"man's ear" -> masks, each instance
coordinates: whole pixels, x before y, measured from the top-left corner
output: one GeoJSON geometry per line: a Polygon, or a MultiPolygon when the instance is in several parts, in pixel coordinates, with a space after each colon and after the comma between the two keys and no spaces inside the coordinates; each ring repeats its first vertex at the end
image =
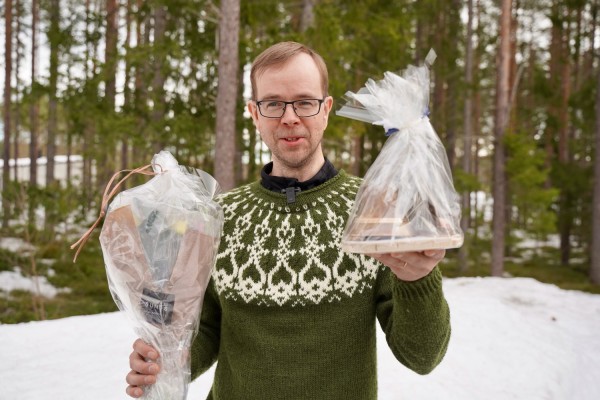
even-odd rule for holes
{"type": "Polygon", "coordinates": [[[333,99],[331,96],[327,96],[324,101],[323,106],[326,112],[326,114],[327,116],[332,109],[333,105],[333,99]]]}
{"type": "Polygon", "coordinates": [[[327,96],[324,101],[322,106],[324,111],[323,116],[325,123],[329,122],[328,121],[329,114],[332,109],[333,105],[333,99],[331,96],[327,96]]]}
{"type": "Polygon", "coordinates": [[[258,111],[256,103],[251,100],[247,102],[247,109],[251,116],[253,120],[253,122],[256,128],[258,128],[258,111]]]}

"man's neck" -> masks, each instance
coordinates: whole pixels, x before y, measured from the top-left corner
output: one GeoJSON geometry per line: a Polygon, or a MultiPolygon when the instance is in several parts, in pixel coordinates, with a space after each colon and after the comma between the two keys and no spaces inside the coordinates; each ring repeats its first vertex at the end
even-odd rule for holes
{"type": "Polygon", "coordinates": [[[297,168],[291,168],[284,165],[277,160],[273,158],[273,168],[270,174],[272,176],[287,178],[291,178],[295,179],[300,182],[306,181],[310,179],[317,174],[324,164],[325,163],[325,159],[323,155],[320,156],[311,161],[309,165],[307,165],[297,168]]]}
{"type": "Polygon", "coordinates": [[[301,191],[308,190],[320,185],[338,174],[338,172],[332,164],[327,160],[325,160],[323,165],[316,174],[307,180],[303,181],[299,181],[294,178],[287,178],[274,176],[272,173],[273,162],[264,166],[261,172],[261,185],[270,190],[279,193],[286,193],[289,197],[289,202],[295,202],[295,194],[301,191]]]}

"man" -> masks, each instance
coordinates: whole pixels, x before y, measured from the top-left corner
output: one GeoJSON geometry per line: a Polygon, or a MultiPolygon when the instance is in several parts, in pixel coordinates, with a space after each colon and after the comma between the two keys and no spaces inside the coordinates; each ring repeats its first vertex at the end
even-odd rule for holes
{"type": "MultiPolygon", "coordinates": [[[[263,168],[261,181],[235,189],[220,198],[225,214],[225,225],[217,262],[204,302],[199,332],[191,351],[192,379],[204,372],[216,361],[217,365],[209,400],[284,399],[288,400],[377,399],[375,319],[379,321],[392,351],[401,363],[421,374],[429,373],[443,359],[450,336],[449,310],[442,291],[441,273],[436,266],[444,256],[444,250],[365,256],[340,251],[341,235],[360,183],[359,179],[338,171],[324,158],[321,143],[333,102],[327,91],[328,81],[327,70],[321,56],[299,43],[285,42],[274,45],[256,58],[251,71],[253,98],[247,105],[255,125],[272,153],[272,162],[263,168]]],[[[140,398],[144,386],[156,382],[158,351],[138,339],[130,358],[131,371],[127,376],[127,394],[140,398]]]]}

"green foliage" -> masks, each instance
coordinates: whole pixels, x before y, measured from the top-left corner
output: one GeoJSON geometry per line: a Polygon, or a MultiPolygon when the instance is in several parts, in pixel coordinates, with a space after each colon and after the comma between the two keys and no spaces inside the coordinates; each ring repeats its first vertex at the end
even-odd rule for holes
{"type": "Polygon", "coordinates": [[[50,319],[116,310],[108,291],[105,273],[97,240],[91,239],[80,255],[78,264],[73,264],[72,260],[74,253],[69,248],[73,230],[80,234],[71,224],[86,220],[80,198],[79,189],[73,186],[67,187],[55,185],[45,188],[31,187],[27,184],[15,185],[15,194],[13,212],[17,221],[4,236],[20,238],[32,249],[21,250],[16,253],[0,250],[0,271],[12,271],[17,267],[25,277],[39,276],[46,277],[51,284],[58,288],[68,288],[70,292],[58,294],[55,298],[47,299],[28,292],[17,290],[0,297],[0,323],[13,323],[39,319],[43,317],[50,319]],[[44,205],[45,221],[29,220],[27,207],[28,201],[32,204],[44,205]]]}
{"type": "Polygon", "coordinates": [[[482,185],[476,175],[470,173],[466,173],[462,168],[455,168],[453,171],[453,176],[454,186],[457,193],[470,192],[475,192],[483,189],[482,185]]]}
{"type": "Polygon", "coordinates": [[[585,248],[591,241],[591,235],[592,229],[591,225],[592,205],[592,193],[593,171],[591,166],[572,161],[574,162],[563,163],[555,162],[552,166],[551,176],[553,184],[560,189],[560,196],[556,203],[555,207],[558,211],[557,229],[560,231],[567,230],[573,237],[575,243],[579,242],[581,247],[585,248]]]}
{"type": "MultiPolygon", "coordinates": [[[[97,241],[90,240],[79,256],[78,261],[74,264],[72,260],[73,252],[68,249],[68,243],[62,242],[40,243],[33,259],[37,266],[37,272],[39,276],[46,276],[50,284],[58,288],[66,288],[70,291],[66,293],[60,293],[54,298],[40,298],[31,293],[19,290],[12,291],[6,296],[0,296],[0,323],[16,323],[40,319],[36,309],[42,302],[46,319],[54,319],[77,315],[84,315],[115,311],[117,308],[110,295],[100,250],[97,241]]],[[[23,274],[27,276],[31,274],[31,260],[25,257],[17,257],[2,251],[0,255],[0,270],[11,270],[16,266],[20,266],[23,274]],[[7,261],[11,267],[6,269],[7,261]]]]}
{"type": "Polygon", "coordinates": [[[520,226],[530,232],[535,232],[541,235],[546,235],[555,231],[556,215],[551,208],[558,195],[558,189],[546,187],[549,177],[549,169],[545,167],[545,153],[537,147],[537,143],[530,137],[523,134],[508,134],[505,138],[505,143],[509,156],[506,167],[507,178],[509,182],[511,203],[517,210],[516,227],[520,226]]]}
{"type": "MultiPolygon", "coordinates": [[[[0,271],[20,266],[29,274],[33,259],[43,275],[49,271],[41,259],[52,259],[56,275],[49,278],[55,285],[73,290],[45,303],[48,318],[116,309],[107,290],[98,244],[92,239],[74,266],[66,243],[76,226],[86,226],[108,176],[121,167],[121,148],[128,144],[127,166],[136,167],[147,163],[159,146],[173,151],[181,163],[213,172],[216,96],[218,84],[218,3],[206,0],[156,0],[131,3],[130,19],[121,18],[116,60],[104,60],[106,17],[103,2],[61,1],[61,10],[53,10],[53,2],[41,1],[38,45],[52,49],[51,60],[59,65],[58,74],[49,77],[48,60],[39,59],[36,83],[15,88],[15,114],[20,122],[21,138],[30,131],[29,106],[39,105],[38,141],[44,155],[50,102],[55,81],[58,104],[58,154],[65,154],[67,143],[73,143],[73,151],[93,163],[97,174],[90,187],[80,188],[77,180],[44,188],[8,181],[2,186],[10,207],[11,224],[1,235],[27,238],[38,249],[33,257],[0,251],[0,271]],[[118,64],[127,83],[118,87],[116,108],[108,101],[105,90],[109,66],[118,64]],[[157,4],[167,9],[165,37],[157,41],[153,21],[157,4]],[[46,216],[45,221],[29,220],[34,206],[46,216]],[[157,88],[158,70],[165,84],[157,88]],[[128,19],[131,40],[125,44],[128,19]],[[59,15],[58,23],[50,23],[51,15],[59,15]],[[92,201],[80,199],[90,192],[92,201]]],[[[302,41],[321,53],[329,66],[330,92],[335,102],[324,141],[324,151],[337,167],[364,173],[377,156],[385,140],[381,127],[334,116],[346,92],[358,90],[368,78],[380,78],[384,71],[397,71],[409,64],[420,63],[431,47],[439,54],[433,68],[431,102],[433,124],[450,151],[457,149],[453,172],[457,192],[489,190],[493,183],[490,166],[495,105],[498,3],[480,4],[476,14],[474,82],[468,88],[464,81],[465,43],[464,4],[459,1],[314,0],[314,25],[300,32],[304,2],[295,0],[240,1],[240,78],[256,55],[273,43],[284,40],[302,41]],[[460,165],[463,104],[469,90],[473,97],[473,140],[480,152],[473,161],[477,173],[466,173],[456,166],[460,165]]],[[[584,0],[570,0],[558,6],[559,15],[552,14],[551,3],[526,0],[515,5],[516,27],[534,35],[517,35],[515,68],[524,67],[511,115],[512,134],[506,135],[509,222],[507,242],[511,257],[505,268],[514,276],[531,276],[566,287],[595,291],[585,282],[590,236],[592,169],[594,145],[596,82],[593,48],[581,38],[591,35],[594,8],[584,0]],[[561,31],[563,43],[571,43],[560,62],[571,62],[567,81],[553,62],[555,49],[539,46],[538,36],[553,33],[526,26],[527,22],[546,17],[579,29],[561,31]],[[573,257],[571,268],[559,267],[557,249],[545,248],[533,253],[520,247],[527,239],[541,241],[560,230],[569,230],[573,257]],[[562,120],[557,111],[562,108],[560,83],[572,82],[568,108],[568,162],[556,162],[562,120]]],[[[242,117],[246,98],[238,99],[238,149],[240,178],[254,181],[264,158],[257,144],[260,139],[249,118],[242,117]]],[[[492,236],[481,209],[474,209],[466,243],[469,247],[471,274],[488,275],[492,236]]],[[[0,301],[0,321],[15,322],[36,318],[36,301],[29,293],[16,291],[0,301]]],[[[18,40],[28,40],[30,16],[26,3],[19,3],[22,32],[18,40]]],[[[447,267],[453,269],[456,251],[448,251],[447,267]]],[[[139,176],[130,182],[142,183],[139,176]]],[[[122,2],[121,15],[127,10],[122,2]]]]}

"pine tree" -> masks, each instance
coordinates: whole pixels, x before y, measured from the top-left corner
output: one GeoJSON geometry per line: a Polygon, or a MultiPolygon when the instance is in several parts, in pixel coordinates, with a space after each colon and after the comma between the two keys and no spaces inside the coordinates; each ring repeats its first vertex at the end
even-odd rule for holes
{"type": "Polygon", "coordinates": [[[591,261],[589,276],[593,283],[600,285],[600,65],[597,70],[595,113],[596,117],[595,136],[594,176],[592,215],[592,228],[591,261]]]}
{"type": "Polygon", "coordinates": [[[234,163],[236,151],[235,152],[236,105],[238,85],[239,19],[240,7],[239,0],[222,0],[221,4],[219,28],[219,59],[218,66],[219,70],[217,102],[217,111],[215,157],[215,178],[224,190],[229,190],[235,186],[234,163]]]}
{"type": "Polygon", "coordinates": [[[494,201],[493,214],[492,269],[492,276],[502,276],[504,265],[505,226],[506,220],[506,181],[505,166],[506,160],[504,139],[508,122],[508,114],[509,98],[510,44],[512,9],[512,0],[501,0],[501,9],[498,60],[497,64],[496,103],[494,137],[494,160],[493,169],[494,173],[493,190],[494,201]]]}
{"type": "Polygon", "coordinates": [[[2,228],[7,229],[8,225],[10,213],[9,193],[10,171],[10,166],[9,162],[10,158],[11,118],[12,90],[11,80],[12,78],[12,19],[12,0],[7,0],[4,7],[5,35],[5,72],[3,110],[4,125],[3,140],[3,160],[2,191],[2,228]]]}

